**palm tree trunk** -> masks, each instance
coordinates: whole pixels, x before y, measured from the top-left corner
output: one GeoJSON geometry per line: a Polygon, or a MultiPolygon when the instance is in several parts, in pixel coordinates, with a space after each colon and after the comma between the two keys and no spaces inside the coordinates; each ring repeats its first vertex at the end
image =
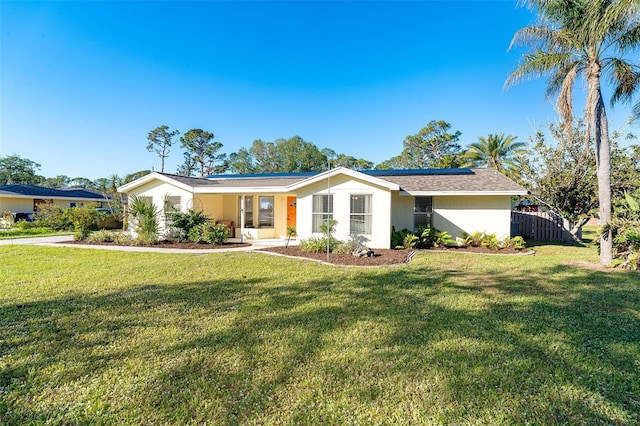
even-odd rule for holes
{"type": "Polygon", "coordinates": [[[610,143],[608,133],[608,122],[600,86],[600,65],[596,63],[587,73],[589,92],[587,108],[591,109],[592,128],[594,133],[594,139],[597,173],[600,225],[603,230],[600,241],[600,264],[609,265],[613,259],[613,253],[612,236],[609,228],[612,207],[611,198],[611,182],[610,143]]]}

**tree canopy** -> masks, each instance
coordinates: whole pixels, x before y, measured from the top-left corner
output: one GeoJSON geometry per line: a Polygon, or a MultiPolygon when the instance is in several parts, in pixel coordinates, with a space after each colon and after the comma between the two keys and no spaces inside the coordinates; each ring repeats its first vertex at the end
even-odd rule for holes
{"type": "Polygon", "coordinates": [[[401,154],[383,162],[377,165],[375,169],[413,169],[436,168],[454,168],[459,167],[463,164],[462,151],[458,142],[461,135],[461,131],[450,132],[451,124],[442,120],[432,120],[416,134],[407,136],[403,143],[404,148],[401,154]]]}
{"type": "Polygon", "coordinates": [[[41,165],[31,160],[15,155],[9,155],[11,156],[0,157],[0,185],[13,184],[27,184],[36,185],[41,184],[44,180],[43,176],[37,175],[37,171],[41,168],[41,165]]]}
{"type": "Polygon", "coordinates": [[[518,157],[526,153],[526,143],[518,141],[516,136],[501,134],[490,134],[486,137],[478,137],[478,142],[470,144],[468,149],[465,154],[465,158],[468,160],[471,167],[486,167],[495,169],[508,176],[513,176],[519,168],[518,157]]]}
{"type": "Polygon", "coordinates": [[[146,147],[148,151],[157,153],[161,160],[161,172],[164,172],[165,160],[168,156],[170,152],[170,148],[174,142],[174,138],[181,133],[177,130],[169,131],[169,127],[165,125],[162,125],[149,132],[147,138],[149,142],[146,147]]]}
{"type": "Polygon", "coordinates": [[[612,102],[630,100],[640,86],[640,67],[628,60],[628,54],[640,46],[640,2],[636,0],[595,0],[585,1],[563,0],[554,1],[544,0],[524,1],[538,12],[539,23],[524,28],[516,32],[511,46],[521,45],[531,49],[525,53],[520,64],[507,80],[507,86],[532,77],[547,76],[547,96],[557,96],[559,111],[567,124],[566,129],[570,134],[573,111],[573,89],[578,78],[586,78],[587,92],[585,108],[587,139],[592,139],[596,158],[600,222],[604,225],[600,240],[600,262],[606,265],[612,262],[612,238],[608,231],[612,213],[611,192],[611,153],[607,115],[601,88],[601,78],[606,78],[613,87],[612,102]]]}
{"type": "Polygon", "coordinates": [[[226,154],[222,154],[218,153],[222,147],[222,143],[213,140],[215,134],[199,129],[191,129],[180,138],[181,146],[185,150],[184,155],[184,164],[179,168],[178,172],[187,176],[192,176],[196,171],[199,172],[199,176],[203,176],[225,172],[227,167],[226,160],[226,154]]]}

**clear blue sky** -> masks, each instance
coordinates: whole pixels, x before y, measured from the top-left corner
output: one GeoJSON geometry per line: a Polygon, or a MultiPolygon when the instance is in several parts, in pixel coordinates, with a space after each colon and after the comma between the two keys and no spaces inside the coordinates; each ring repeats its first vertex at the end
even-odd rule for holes
{"type": "MultiPolygon", "coordinates": [[[[0,1],[0,155],[17,154],[42,164],[40,174],[49,177],[61,174],[92,179],[160,167],[160,159],[145,149],[147,133],[162,123],[183,133],[194,127],[213,132],[227,154],[251,145],[254,139],[272,140],[298,135],[318,146],[378,163],[400,153],[405,136],[417,133],[429,120],[445,120],[462,133],[462,146],[490,133],[511,133],[524,140],[557,119],[552,105],[544,100],[544,80],[523,83],[504,92],[504,81],[517,64],[523,49],[507,51],[514,32],[536,20],[530,10],[516,6],[516,1],[298,2],[44,1],[0,1]]],[[[618,105],[611,113],[612,129],[624,128],[630,106],[618,105]]],[[[183,154],[177,144],[168,158],[165,172],[175,172],[183,154]]]]}

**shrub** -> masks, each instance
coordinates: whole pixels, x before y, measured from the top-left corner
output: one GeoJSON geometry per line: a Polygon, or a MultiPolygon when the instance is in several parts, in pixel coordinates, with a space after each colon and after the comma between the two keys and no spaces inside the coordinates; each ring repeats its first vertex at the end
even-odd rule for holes
{"type": "Polygon", "coordinates": [[[394,249],[402,249],[413,248],[418,243],[419,239],[413,232],[405,228],[399,231],[395,231],[395,227],[392,227],[391,240],[391,247],[394,249]]]}
{"type": "MultiPolygon", "coordinates": [[[[347,241],[338,241],[333,249],[333,253],[340,254],[352,254],[355,250],[359,248],[360,245],[354,239],[347,241]]],[[[326,246],[325,249],[326,251],[326,246]]]]}
{"type": "Polygon", "coordinates": [[[14,227],[20,230],[24,230],[38,228],[43,228],[50,229],[49,227],[43,226],[39,226],[39,224],[35,222],[29,222],[25,220],[20,220],[14,223],[14,227]]]}
{"type": "Polygon", "coordinates": [[[327,246],[329,246],[329,251],[332,252],[338,244],[339,242],[338,240],[332,237],[328,240],[328,237],[311,237],[308,239],[300,241],[300,249],[305,252],[314,253],[321,253],[327,251],[327,246]]]}
{"type": "MultiPolygon", "coordinates": [[[[166,214],[166,216],[172,224],[170,226],[177,230],[176,235],[179,241],[185,242],[186,241],[193,241],[192,237],[195,238],[198,231],[193,231],[193,235],[190,234],[191,230],[208,222],[211,219],[201,211],[197,212],[191,209],[184,213],[180,212],[170,212],[166,214]]],[[[173,234],[170,230],[169,235],[173,234]]]]}
{"type": "Polygon", "coordinates": [[[495,234],[488,234],[490,235],[485,235],[481,243],[482,247],[484,247],[491,250],[498,250],[500,246],[500,242],[497,238],[495,234]]]}
{"type": "Polygon", "coordinates": [[[122,245],[131,245],[135,242],[134,241],[130,234],[123,232],[113,232],[112,237],[113,235],[113,241],[115,244],[122,245]]]}
{"type": "Polygon", "coordinates": [[[91,233],[87,238],[87,241],[92,242],[113,242],[114,240],[114,236],[112,232],[104,229],[103,229],[91,233]]]}
{"type": "Polygon", "coordinates": [[[64,212],[70,209],[65,209],[53,204],[40,204],[38,208],[39,210],[34,215],[34,223],[39,227],[47,227],[57,231],[62,230],[69,230],[73,229],[73,223],[70,215],[64,212]]]}
{"type": "Polygon", "coordinates": [[[453,244],[455,243],[455,241],[451,235],[446,231],[436,231],[434,234],[433,243],[432,243],[434,247],[440,247],[453,244]]]}
{"type": "Polygon", "coordinates": [[[418,235],[418,240],[415,247],[422,248],[429,248],[434,246],[436,238],[437,230],[434,228],[420,226],[416,232],[417,237],[418,235]]]}
{"type": "Polygon", "coordinates": [[[218,245],[222,244],[227,241],[229,235],[229,231],[228,227],[223,224],[216,224],[209,222],[201,225],[202,229],[202,239],[206,242],[210,244],[218,245]]]}
{"type": "Polygon", "coordinates": [[[477,231],[470,234],[464,233],[463,235],[464,241],[464,245],[466,246],[477,247],[481,247],[483,241],[485,237],[485,233],[483,232],[477,231]]]}
{"type": "Polygon", "coordinates": [[[525,239],[521,236],[517,236],[513,237],[507,237],[501,242],[500,247],[505,249],[510,248],[516,250],[521,250],[525,248],[526,244],[525,239]]]}
{"type": "Polygon", "coordinates": [[[100,218],[104,217],[104,213],[100,212],[95,209],[95,205],[85,205],[87,206],[65,209],[63,215],[72,223],[74,231],[74,240],[85,240],[90,234],[91,227],[95,225],[100,218]]]}

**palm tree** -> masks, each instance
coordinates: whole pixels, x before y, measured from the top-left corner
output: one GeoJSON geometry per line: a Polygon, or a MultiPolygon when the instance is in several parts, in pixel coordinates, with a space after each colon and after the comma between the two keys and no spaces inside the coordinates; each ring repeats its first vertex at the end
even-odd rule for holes
{"type": "Polygon", "coordinates": [[[518,162],[516,157],[526,153],[525,143],[517,141],[517,137],[512,135],[501,134],[490,134],[486,137],[478,137],[478,142],[470,144],[464,156],[469,160],[472,167],[486,167],[496,169],[501,173],[510,176],[518,167],[518,162]]]}
{"type": "Polygon", "coordinates": [[[511,45],[525,45],[533,50],[525,54],[521,63],[507,80],[506,85],[510,86],[529,77],[548,76],[547,95],[558,95],[558,107],[567,129],[571,129],[572,105],[572,90],[577,79],[581,77],[586,79],[587,91],[585,110],[587,129],[587,144],[591,138],[594,144],[597,172],[600,222],[603,226],[600,243],[600,263],[609,265],[612,260],[612,240],[609,228],[612,207],[611,198],[610,145],[607,116],[601,89],[601,78],[605,76],[612,83],[614,90],[611,102],[628,101],[640,85],[640,68],[627,60],[626,55],[640,45],[640,3],[636,0],[527,0],[523,2],[538,10],[540,23],[519,30],[515,35],[511,45]]]}

